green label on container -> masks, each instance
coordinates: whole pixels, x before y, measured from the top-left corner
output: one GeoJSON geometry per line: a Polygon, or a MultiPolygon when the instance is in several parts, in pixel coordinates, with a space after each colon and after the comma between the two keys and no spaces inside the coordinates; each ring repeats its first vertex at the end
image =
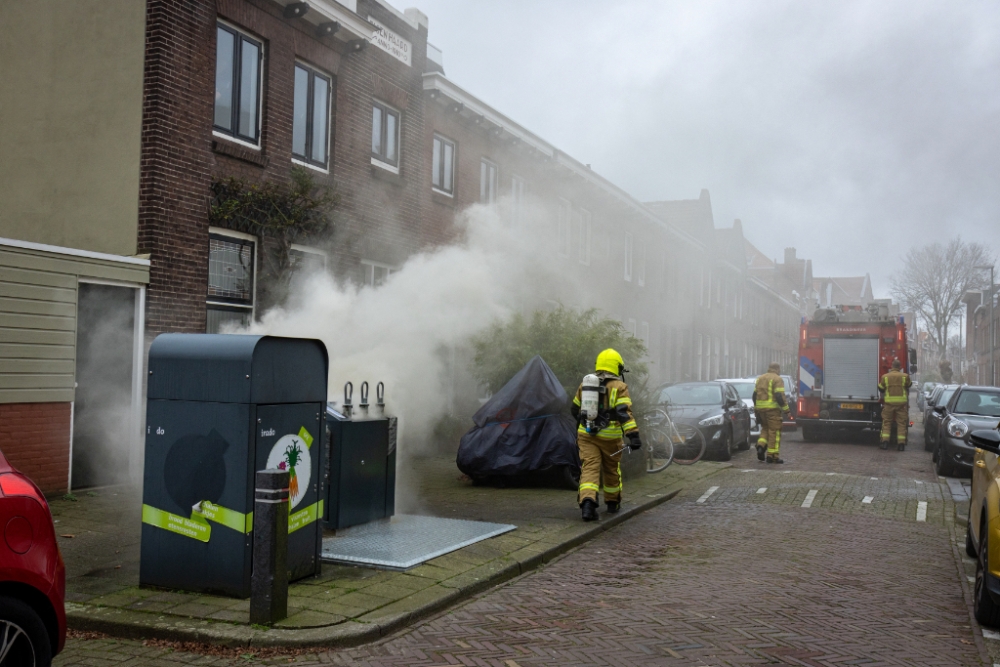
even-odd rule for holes
{"type": "Polygon", "coordinates": [[[142,507],[142,519],[143,523],[207,543],[211,535],[211,527],[199,513],[192,513],[192,518],[187,518],[164,511],[145,504],[142,507]]]}
{"type": "Polygon", "coordinates": [[[321,500],[305,508],[294,513],[289,516],[288,525],[288,532],[290,534],[305,526],[314,522],[323,514],[323,501],[321,500]]]}
{"type": "Polygon", "coordinates": [[[307,444],[307,449],[310,448],[314,440],[313,436],[309,432],[303,425],[297,435],[307,444]]]}

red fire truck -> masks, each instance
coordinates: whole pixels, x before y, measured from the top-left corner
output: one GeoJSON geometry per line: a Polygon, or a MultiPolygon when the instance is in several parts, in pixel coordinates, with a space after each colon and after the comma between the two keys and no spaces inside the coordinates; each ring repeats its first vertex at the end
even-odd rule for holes
{"type": "Polygon", "coordinates": [[[802,321],[799,348],[799,395],[796,420],[806,441],[816,441],[825,433],[836,430],[860,432],[866,430],[881,431],[881,409],[878,384],[882,375],[890,370],[892,361],[898,358],[906,369],[915,372],[914,360],[908,345],[906,327],[902,317],[890,314],[890,304],[878,301],[867,306],[838,306],[834,308],[817,310],[810,321],[802,321]]]}

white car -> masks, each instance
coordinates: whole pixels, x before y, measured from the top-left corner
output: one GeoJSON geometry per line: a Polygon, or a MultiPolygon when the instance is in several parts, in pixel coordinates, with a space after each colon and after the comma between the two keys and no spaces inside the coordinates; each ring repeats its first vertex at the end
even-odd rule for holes
{"type": "Polygon", "coordinates": [[[760,426],[757,422],[753,404],[753,393],[755,388],[756,378],[742,378],[740,379],[721,379],[720,381],[732,385],[739,395],[739,396],[748,407],[750,411],[751,444],[755,444],[760,434],[760,426]]]}

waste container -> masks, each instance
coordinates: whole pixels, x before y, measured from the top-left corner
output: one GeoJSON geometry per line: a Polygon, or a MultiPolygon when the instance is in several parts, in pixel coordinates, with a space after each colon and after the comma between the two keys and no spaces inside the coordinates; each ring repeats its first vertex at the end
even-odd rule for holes
{"type": "Polygon", "coordinates": [[[327,427],[329,431],[329,474],[324,518],[327,528],[334,529],[345,528],[393,516],[395,507],[396,441],[396,418],[385,415],[384,392],[382,382],[376,387],[377,403],[373,410],[369,409],[367,383],[361,385],[361,402],[354,406],[351,402],[353,390],[350,382],[345,387],[345,401],[341,412],[330,406],[327,410],[327,427]]]}
{"type": "Polygon", "coordinates": [[[319,573],[322,532],[325,416],[328,358],[324,344],[318,340],[245,335],[163,334],[154,339],[149,354],[140,574],[140,584],[249,598],[252,563],[252,533],[255,471],[269,467],[290,470],[288,563],[289,581],[319,573]]]}

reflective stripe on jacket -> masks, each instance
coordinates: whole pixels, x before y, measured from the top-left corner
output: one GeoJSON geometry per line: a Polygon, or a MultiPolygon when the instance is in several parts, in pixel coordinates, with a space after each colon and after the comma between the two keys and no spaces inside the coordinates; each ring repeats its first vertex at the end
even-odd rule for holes
{"type": "Polygon", "coordinates": [[[908,402],[908,391],[912,385],[912,383],[908,375],[898,370],[893,370],[882,376],[879,385],[879,390],[885,393],[885,402],[891,404],[904,404],[908,402]]]}
{"type": "MultiPolygon", "coordinates": [[[[638,430],[637,424],[631,411],[632,402],[626,384],[615,376],[610,376],[605,383],[606,393],[602,395],[602,402],[607,400],[606,409],[613,416],[617,408],[623,407],[628,416],[627,421],[620,423],[612,418],[608,426],[593,434],[602,439],[613,440],[621,439],[625,433],[638,430]]],[[[582,394],[582,383],[576,392],[573,402],[576,406],[581,406],[582,394]]],[[[588,434],[585,423],[581,422],[578,427],[578,434],[588,434]]]]}
{"type": "Polygon", "coordinates": [[[780,376],[774,373],[768,372],[758,377],[755,386],[755,398],[754,407],[757,409],[775,409],[779,408],[788,409],[784,397],[785,390],[783,382],[780,376]],[[780,403],[776,395],[780,395],[780,403]]]}

